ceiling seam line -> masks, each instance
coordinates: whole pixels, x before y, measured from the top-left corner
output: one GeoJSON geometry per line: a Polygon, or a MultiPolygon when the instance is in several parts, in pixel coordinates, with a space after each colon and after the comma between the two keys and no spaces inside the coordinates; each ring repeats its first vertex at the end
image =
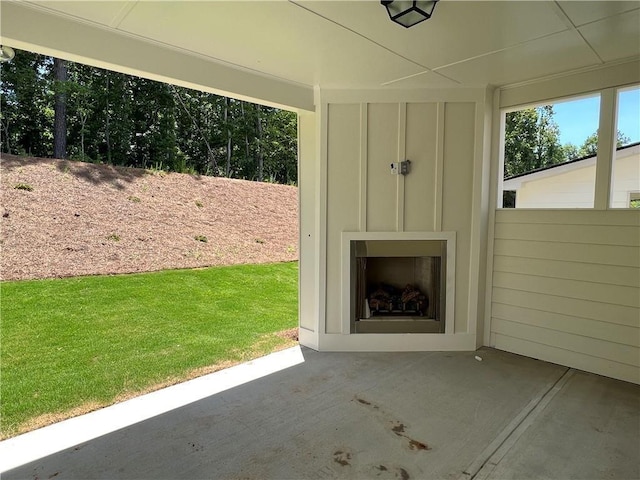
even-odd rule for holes
{"type": "Polygon", "coordinates": [[[499,86],[501,90],[507,90],[541,82],[542,81],[547,81],[559,78],[562,78],[577,74],[593,71],[603,68],[603,66],[610,66],[623,65],[629,63],[638,63],[638,57],[636,56],[625,57],[625,58],[607,62],[603,65],[593,65],[576,68],[568,71],[556,73],[512,83],[499,86]]]}
{"type": "Polygon", "coordinates": [[[587,26],[592,25],[599,22],[613,18],[629,14],[637,11],[640,10],[640,6],[632,9],[621,12],[616,13],[616,14],[605,17],[604,17],[589,21],[578,26],[575,27],[577,28],[581,28],[587,26]]]}
{"type": "Polygon", "coordinates": [[[399,82],[420,76],[428,73],[432,73],[440,76],[457,84],[461,85],[462,83],[454,79],[439,72],[433,71],[423,71],[425,72],[420,72],[396,79],[390,80],[381,84],[381,86],[387,86],[399,82]]]}
{"type": "MultiPolygon", "coordinates": [[[[571,29],[576,32],[587,46],[598,59],[601,64],[605,63],[604,61],[597,52],[594,48],[586,39],[582,33],[562,7],[557,0],[553,2],[554,8],[564,22],[569,24],[571,29]]],[[[611,18],[610,16],[605,18],[611,18]]],[[[616,16],[615,14],[611,17],[616,16]]],[[[595,23],[595,21],[590,23],[595,23]]],[[[596,21],[603,20],[601,19],[596,21]]]]}
{"type": "Polygon", "coordinates": [[[597,57],[601,64],[607,63],[600,57],[600,56],[594,48],[584,36],[580,30],[576,28],[576,31],[580,37],[583,41],[589,48],[594,54],[597,57]]]}
{"type": "MultiPolygon", "coordinates": [[[[511,50],[535,41],[542,40],[571,30],[573,29],[567,28],[567,29],[559,31],[546,34],[541,36],[526,40],[504,48],[499,49],[484,53],[461,60],[444,65],[440,66],[434,68],[433,71],[436,72],[442,69],[457,65],[465,62],[478,59],[489,56],[494,54],[511,50]]],[[[597,59],[600,59],[599,55],[597,59]]]]}
{"type": "Polygon", "coordinates": [[[348,27],[337,22],[314,11],[300,4],[293,0],[288,0],[288,2],[304,10],[329,22],[358,36],[379,47],[423,69],[436,73],[435,70],[411,59],[387,47],[364,35],[348,27]]]}
{"type": "Polygon", "coordinates": [[[119,30],[120,26],[139,2],[138,0],[134,0],[127,3],[122,7],[118,13],[109,24],[109,26],[115,29],[119,30]]]}

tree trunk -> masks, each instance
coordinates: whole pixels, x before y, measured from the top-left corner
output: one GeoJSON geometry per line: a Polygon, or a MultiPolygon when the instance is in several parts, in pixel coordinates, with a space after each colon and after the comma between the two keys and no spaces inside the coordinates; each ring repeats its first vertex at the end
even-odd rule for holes
{"type": "Polygon", "coordinates": [[[227,129],[227,141],[226,154],[227,158],[226,165],[226,177],[230,177],[231,169],[232,144],[231,130],[229,127],[229,122],[228,118],[229,116],[229,108],[230,100],[227,96],[225,99],[224,122],[227,129]]]}
{"type": "Polygon", "coordinates": [[[67,80],[67,66],[65,60],[54,58],[54,71],[56,86],[54,113],[54,158],[62,159],[66,158],[67,130],[66,107],[66,95],[64,89],[64,84],[67,80]]]}
{"type": "Polygon", "coordinates": [[[244,101],[242,101],[241,104],[241,113],[242,115],[245,135],[245,161],[248,161],[250,156],[250,152],[248,135],[247,130],[247,123],[244,106],[244,101]]]}
{"type": "Polygon", "coordinates": [[[85,127],[88,117],[88,113],[86,112],[81,112],[80,114],[81,130],[81,161],[86,161],[85,156],[84,140],[85,136],[85,127]]]}
{"type": "Polygon", "coordinates": [[[107,163],[110,164],[112,163],[111,154],[110,131],[110,103],[109,99],[110,91],[110,73],[105,71],[106,81],[106,106],[105,113],[106,117],[105,126],[105,139],[107,150],[107,163]]]}
{"type": "Polygon", "coordinates": [[[185,103],[182,99],[177,89],[172,86],[171,90],[181,105],[184,111],[190,119],[195,129],[200,132],[202,140],[203,140],[208,150],[210,167],[210,171],[213,176],[217,176],[217,162],[213,151],[207,139],[206,135],[199,126],[190,112],[185,103]]]}
{"type": "Polygon", "coordinates": [[[5,134],[4,137],[4,142],[6,145],[6,153],[11,154],[10,137],[9,126],[8,121],[3,123],[1,119],[0,121],[0,125],[1,123],[5,134]]]}
{"type": "Polygon", "coordinates": [[[264,174],[263,169],[264,165],[264,158],[262,150],[262,134],[261,111],[261,106],[257,104],[257,167],[258,181],[262,182],[264,178],[264,174]]]}

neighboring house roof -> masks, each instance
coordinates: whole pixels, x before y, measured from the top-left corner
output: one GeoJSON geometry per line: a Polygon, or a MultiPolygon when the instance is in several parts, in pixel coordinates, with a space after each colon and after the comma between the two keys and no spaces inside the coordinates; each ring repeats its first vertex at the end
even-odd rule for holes
{"type": "MultiPolygon", "coordinates": [[[[540,168],[534,170],[506,178],[503,183],[503,190],[515,190],[519,188],[521,184],[529,181],[536,180],[564,173],[581,168],[595,166],[597,156],[582,157],[569,161],[540,168]]],[[[640,154],[640,142],[636,142],[616,149],[618,159],[640,154]]]]}

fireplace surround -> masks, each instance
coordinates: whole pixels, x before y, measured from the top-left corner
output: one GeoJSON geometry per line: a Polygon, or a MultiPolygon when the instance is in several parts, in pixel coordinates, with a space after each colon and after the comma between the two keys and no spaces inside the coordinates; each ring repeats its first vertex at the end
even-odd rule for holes
{"type": "Polygon", "coordinates": [[[343,232],[343,334],[427,333],[432,334],[453,333],[455,286],[455,232],[343,232]]]}

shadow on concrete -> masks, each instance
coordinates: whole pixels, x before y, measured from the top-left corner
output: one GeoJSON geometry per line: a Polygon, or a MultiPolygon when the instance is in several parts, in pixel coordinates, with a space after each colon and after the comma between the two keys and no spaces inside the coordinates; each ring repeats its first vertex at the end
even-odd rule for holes
{"type": "Polygon", "coordinates": [[[573,478],[599,477],[607,471],[607,478],[638,478],[639,412],[639,386],[579,372],[569,377],[568,368],[486,348],[476,352],[322,353],[302,348],[305,362],[219,393],[3,473],[2,479],[33,478],[113,478],[327,479],[336,478],[424,479],[429,478],[474,478],[466,472],[471,464],[484,465],[494,452],[489,448],[522,423],[523,414],[552,392],[553,396],[523,435],[515,439],[504,460],[483,471],[487,478],[573,478]]]}

